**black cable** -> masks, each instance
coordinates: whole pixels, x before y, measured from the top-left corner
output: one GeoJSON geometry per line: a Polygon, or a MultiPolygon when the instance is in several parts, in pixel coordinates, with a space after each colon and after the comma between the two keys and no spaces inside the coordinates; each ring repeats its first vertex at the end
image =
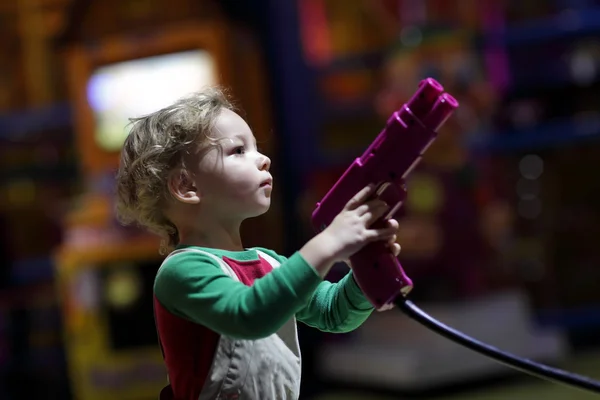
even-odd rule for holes
{"type": "Polygon", "coordinates": [[[513,355],[486,344],[468,336],[436,320],[427,314],[410,301],[403,296],[399,296],[395,302],[396,306],[409,317],[433,331],[459,344],[507,366],[525,373],[547,380],[557,383],[565,384],[576,388],[600,394],[600,382],[590,378],[555,368],[513,355]]]}

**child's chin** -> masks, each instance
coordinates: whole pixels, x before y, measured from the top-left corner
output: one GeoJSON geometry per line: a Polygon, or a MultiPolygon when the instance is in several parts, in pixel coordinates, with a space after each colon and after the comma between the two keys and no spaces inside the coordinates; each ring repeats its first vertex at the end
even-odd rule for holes
{"type": "Polygon", "coordinates": [[[270,200],[269,203],[264,205],[260,211],[260,212],[259,216],[260,215],[264,214],[268,212],[270,208],[270,200]]]}
{"type": "Polygon", "coordinates": [[[249,218],[257,217],[262,215],[269,211],[270,207],[270,201],[267,202],[259,205],[254,209],[252,211],[249,216],[249,218]]]}

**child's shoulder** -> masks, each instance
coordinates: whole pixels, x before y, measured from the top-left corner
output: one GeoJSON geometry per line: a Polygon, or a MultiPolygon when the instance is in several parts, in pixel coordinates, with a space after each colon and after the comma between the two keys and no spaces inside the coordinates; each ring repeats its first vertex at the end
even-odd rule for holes
{"type": "Polygon", "coordinates": [[[261,247],[254,247],[238,252],[232,252],[216,249],[212,249],[193,246],[185,246],[177,249],[170,253],[163,262],[157,273],[157,279],[162,275],[166,275],[170,276],[175,275],[186,276],[190,273],[195,273],[202,274],[209,272],[204,268],[198,268],[199,265],[210,266],[220,271],[222,269],[220,260],[225,256],[234,260],[245,261],[256,259],[257,252],[261,252],[275,259],[282,264],[288,259],[273,250],[261,247]]]}
{"type": "Polygon", "coordinates": [[[222,275],[222,269],[217,258],[211,255],[207,251],[203,251],[199,248],[188,247],[175,250],[168,255],[159,268],[156,273],[153,286],[153,291],[157,298],[163,306],[171,304],[176,299],[186,298],[190,293],[199,293],[205,285],[221,275],[222,275]]]}
{"type": "Polygon", "coordinates": [[[158,276],[162,273],[173,274],[187,273],[192,267],[196,267],[200,264],[215,266],[220,268],[218,260],[213,254],[200,248],[191,246],[189,247],[179,248],[168,254],[158,271],[158,276]]]}
{"type": "Polygon", "coordinates": [[[279,254],[275,251],[273,250],[261,247],[254,247],[251,249],[262,252],[274,258],[281,263],[287,260],[287,258],[286,257],[279,254]]]}
{"type": "MultiPolygon", "coordinates": [[[[154,288],[155,292],[164,292],[165,288],[178,288],[186,287],[191,283],[209,279],[223,272],[218,260],[207,252],[200,249],[192,248],[186,248],[184,249],[178,249],[170,253],[162,263],[156,273],[154,284],[154,288]]],[[[168,292],[173,292],[169,289],[168,292]]]]}

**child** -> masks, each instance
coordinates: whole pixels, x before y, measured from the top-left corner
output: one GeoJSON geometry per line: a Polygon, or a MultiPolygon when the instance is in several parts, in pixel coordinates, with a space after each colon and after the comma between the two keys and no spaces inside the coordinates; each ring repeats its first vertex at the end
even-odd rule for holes
{"type": "Polygon", "coordinates": [[[374,310],[362,294],[350,272],[336,285],[323,280],[335,262],[346,260],[366,244],[373,241],[388,241],[397,255],[400,247],[394,243],[398,225],[393,219],[384,229],[369,229],[369,225],[386,211],[386,206],[379,200],[366,201],[372,193],[373,187],[366,187],[352,199],[330,225],[288,259],[266,248],[244,248],[240,236],[240,225],[245,219],[261,215],[269,209],[273,184],[269,158],[259,152],[251,130],[219,89],[212,88],[179,100],[169,107],[135,120],[123,147],[117,179],[117,212],[123,223],[136,222],[164,238],[163,250],[171,251],[157,273],[154,286],[155,317],[170,384],[161,392],[161,399],[193,400],[216,399],[250,399],[254,400],[295,399],[299,397],[301,359],[296,327],[297,320],[325,332],[349,332],[359,327],[374,310]]]}

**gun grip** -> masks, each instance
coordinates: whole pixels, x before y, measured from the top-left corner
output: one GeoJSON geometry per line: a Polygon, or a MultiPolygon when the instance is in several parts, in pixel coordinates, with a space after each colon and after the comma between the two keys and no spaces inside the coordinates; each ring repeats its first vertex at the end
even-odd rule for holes
{"type": "Polygon", "coordinates": [[[413,284],[411,280],[405,273],[397,258],[395,257],[386,243],[381,241],[371,243],[367,245],[357,253],[350,257],[354,278],[365,296],[377,310],[392,302],[400,295],[406,295],[412,290],[413,284]]]}

